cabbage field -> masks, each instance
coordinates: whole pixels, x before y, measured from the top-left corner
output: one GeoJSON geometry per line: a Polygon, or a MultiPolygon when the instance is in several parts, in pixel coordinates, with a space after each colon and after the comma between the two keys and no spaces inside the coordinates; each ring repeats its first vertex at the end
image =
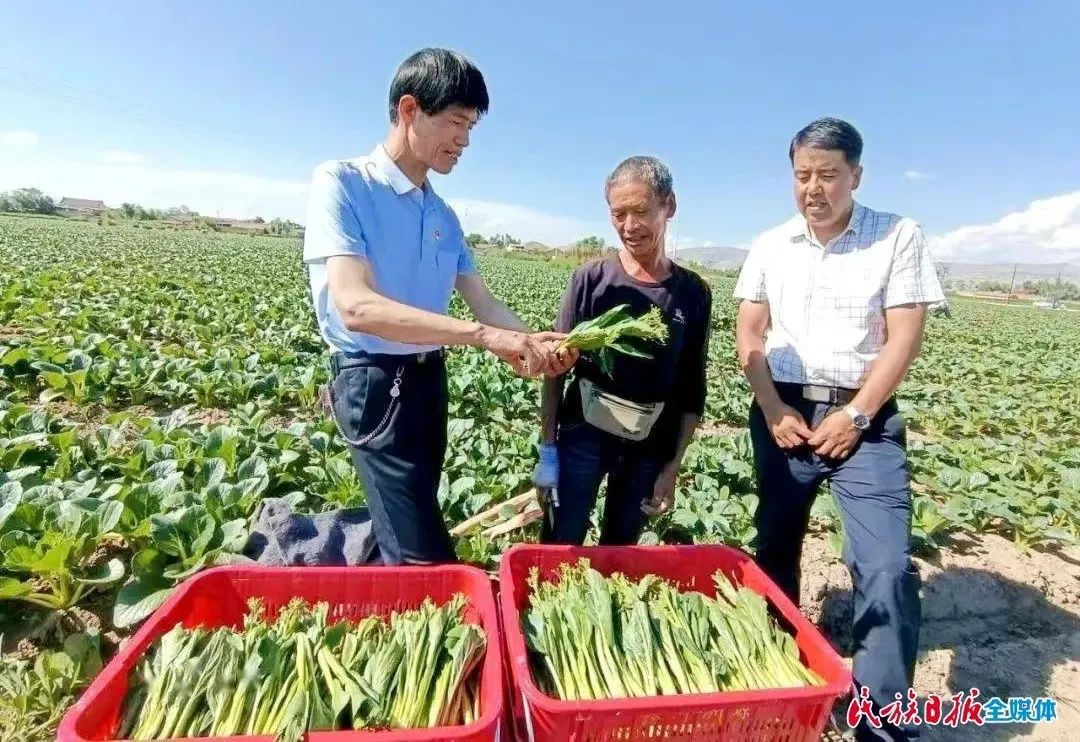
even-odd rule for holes
{"type": "MultiPolygon", "coordinates": [[[[326,361],[312,316],[298,242],[284,239],[116,227],[58,220],[0,217],[0,683],[0,739],[48,739],[63,708],[122,640],[185,576],[241,557],[255,507],[263,497],[284,497],[302,512],[364,504],[364,494],[342,442],[317,407],[326,361]]],[[[1052,553],[1080,536],[1080,314],[961,302],[930,321],[923,353],[901,391],[916,498],[913,529],[920,554],[930,555],[961,533],[1003,535],[1021,549],[1052,553]]],[[[746,547],[753,536],[754,480],[745,422],[750,396],[734,353],[733,279],[716,278],[706,421],[685,458],[674,511],[650,523],[647,542],[720,542],[746,547]]],[[[453,526],[528,490],[538,437],[539,382],[516,378],[489,354],[457,349],[450,356],[451,418],[441,504],[453,526]]],[[[533,261],[483,255],[479,265],[494,291],[537,328],[551,325],[570,270],[533,261]]],[[[460,558],[491,568],[508,544],[537,537],[538,523],[510,529],[467,530],[456,540],[460,558]]],[[[828,497],[815,505],[815,525],[839,548],[838,519],[828,497]]]]}

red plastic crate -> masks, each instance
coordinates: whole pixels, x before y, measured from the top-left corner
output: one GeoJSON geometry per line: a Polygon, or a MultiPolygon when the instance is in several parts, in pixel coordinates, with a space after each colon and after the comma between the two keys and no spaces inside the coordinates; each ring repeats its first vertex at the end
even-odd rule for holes
{"type": "Polygon", "coordinates": [[[819,740],[835,701],[850,690],[851,674],[831,645],[744,552],[727,546],[586,547],[517,545],[503,555],[500,571],[500,606],[513,694],[514,717],[523,718],[527,738],[533,742],[628,742],[661,739],[700,742],[723,740],[786,742],[819,740]],[[576,561],[585,556],[603,574],[622,572],[632,579],[655,573],[680,585],[714,597],[713,576],[718,569],[767,598],[791,626],[804,662],[827,681],[824,687],[760,691],[743,691],[591,701],[561,701],[545,694],[533,681],[520,617],[529,604],[527,580],[531,566],[539,566],[541,578],[551,578],[560,564],[576,561]]]}
{"type": "MultiPolygon", "coordinates": [[[[465,620],[483,627],[487,637],[486,655],[481,670],[481,718],[469,725],[410,730],[309,732],[309,742],[390,742],[452,740],[459,742],[484,742],[498,740],[504,720],[503,669],[497,610],[490,581],[486,573],[468,566],[448,565],[429,567],[295,567],[291,568],[234,566],[214,568],[198,574],[181,584],[163,606],[154,613],[97,677],[63,719],[58,732],[58,742],[98,742],[112,739],[121,715],[128,677],[152,642],[180,622],[185,626],[241,626],[248,598],[261,597],[272,616],[293,597],[330,603],[330,619],[359,618],[369,615],[389,615],[392,611],[418,608],[427,596],[441,604],[458,592],[466,595],[465,620]]],[[[272,735],[198,739],[203,742],[210,739],[273,742],[272,735]]]]}

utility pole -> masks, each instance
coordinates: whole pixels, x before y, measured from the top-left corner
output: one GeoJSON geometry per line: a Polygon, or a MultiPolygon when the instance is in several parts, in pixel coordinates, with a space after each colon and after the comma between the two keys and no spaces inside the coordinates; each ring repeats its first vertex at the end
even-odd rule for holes
{"type": "Polygon", "coordinates": [[[674,231],[674,245],[672,255],[672,259],[675,259],[677,257],[678,247],[678,229],[679,219],[678,215],[675,216],[674,231]]]}
{"type": "Polygon", "coordinates": [[[1011,297],[1013,290],[1017,268],[1017,264],[1015,262],[1009,289],[1006,299],[1006,305],[1010,304],[1011,297]]]}

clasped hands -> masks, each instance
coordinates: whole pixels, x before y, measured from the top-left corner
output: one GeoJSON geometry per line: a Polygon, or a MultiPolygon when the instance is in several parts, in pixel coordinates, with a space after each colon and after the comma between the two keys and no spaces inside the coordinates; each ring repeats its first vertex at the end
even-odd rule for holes
{"type": "Polygon", "coordinates": [[[835,460],[842,460],[848,457],[859,440],[860,432],[855,426],[851,416],[842,409],[836,410],[825,417],[816,429],[811,429],[798,411],[787,405],[782,404],[768,410],[762,409],[771,434],[778,446],[785,450],[793,450],[805,444],[810,446],[819,456],[835,460]]]}

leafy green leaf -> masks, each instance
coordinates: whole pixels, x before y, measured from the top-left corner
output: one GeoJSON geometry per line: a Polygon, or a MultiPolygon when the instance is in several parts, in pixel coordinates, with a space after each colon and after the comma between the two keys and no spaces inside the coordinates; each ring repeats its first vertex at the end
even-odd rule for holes
{"type": "Polygon", "coordinates": [[[80,582],[91,585],[106,585],[117,581],[123,578],[125,573],[123,562],[121,560],[114,558],[96,568],[88,575],[79,579],[80,582]]]}
{"type": "Polygon", "coordinates": [[[117,596],[117,601],[114,607],[112,621],[117,628],[126,629],[136,625],[144,620],[165,603],[172,591],[172,587],[163,588],[156,584],[149,584],[136,579],[125,584],[120,590],[117,596]]]}
{"type": "Polygon", "coordinates": [[[8,519],[16,510],[22,499],[22,485],[17,481],[12,481],[4,484],[0,485],[0,527],[1,529],[8,519]]]}
{"type": "Polygon", "coordinates": [[[9,577],[0,576],[0,599],[11,599],[23,597],[32,593],[32,590],[28,584],[17,579],[9,577]]]}

